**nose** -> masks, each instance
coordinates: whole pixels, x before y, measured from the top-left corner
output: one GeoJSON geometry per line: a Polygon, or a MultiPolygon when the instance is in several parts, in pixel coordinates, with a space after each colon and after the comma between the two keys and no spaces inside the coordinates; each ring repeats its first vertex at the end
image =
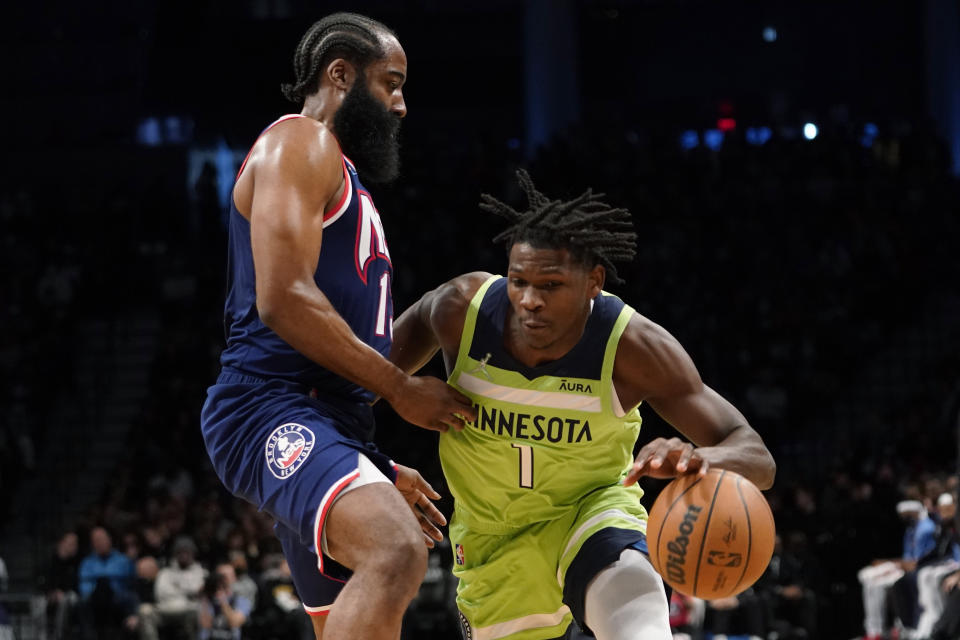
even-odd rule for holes
{"type": "Polygon", "coordinates": [[[521,298],[521,305],[525,310],[532,311],[536,311],[543,307],[543,300],[534,287],[528,287],[530,286],[524,288],[521,298]]]}
{"type": "Polygon", "coordinates": [[[398,91],[394,100],[391,106],[391,111],[400,118],[404,118],[407,114],[407,110],[402,92],[398,91]]]}

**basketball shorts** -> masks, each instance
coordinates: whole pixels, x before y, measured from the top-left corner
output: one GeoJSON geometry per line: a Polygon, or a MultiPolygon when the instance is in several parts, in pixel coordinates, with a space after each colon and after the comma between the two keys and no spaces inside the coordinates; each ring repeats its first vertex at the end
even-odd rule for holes
{"type": "Polygon", "coordinates": [[[384,480],[395,483],[397,470],[390,459],[353,434],[371,432],[374,414],[367,404],[325,401],[303,385],[280,380],[266,380],[237,373],[221,372],[216,384],[210,387],[201,417],[203,439],[217,475],[229,491],[255,505],[278,521],[275,527],[299,594],[308,613],[324,615],[351,573],[325,552],[323,528],[330,507],[344,492],[361,484],[384,480]]]}
{"type": "Polygon", "coordinates": [[[504,535],[476,533],[461,525],[455,511],[450,527],[450,538],[454,555],[453,573],[460,579],[457,601],[463,635],[468,640],[550,640],[561,637],[574,618],[584,630],[584,601],[587,583],[601,570],[618,559],[624,549],[631,547],[646,553],[646,512],[634,491],[615,484],[589,493],[566,515],[554,520],[538,522],[504,535]]]}

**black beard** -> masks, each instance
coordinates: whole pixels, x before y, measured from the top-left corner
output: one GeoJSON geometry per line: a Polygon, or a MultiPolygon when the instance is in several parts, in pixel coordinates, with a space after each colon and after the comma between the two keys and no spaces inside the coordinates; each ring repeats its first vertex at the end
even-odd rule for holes
{"type": "Polygon", "coordinates": [[[333,128],[345,155],[353,161],[362,180],[374,184],[391,183],[399,174],[399,132],[401,119],[392,113],[371,95],[361,73],[334,116],[333,128]]]}

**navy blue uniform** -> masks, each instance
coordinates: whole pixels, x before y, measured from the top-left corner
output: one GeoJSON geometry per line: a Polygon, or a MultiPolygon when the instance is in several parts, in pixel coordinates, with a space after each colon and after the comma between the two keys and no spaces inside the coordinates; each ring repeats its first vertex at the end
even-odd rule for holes
{"type": "MultiPolygon", "coordinates": [[[[276,531],[281,541],[298,590],[308,613],[325,613],[350,573],[321,552],[320,538],[329,505],[358,474],[358,454],[366,455],[391,481],[397,479],[394,464],[371,444],[374,428],[372,408],[373,393],[325,369],[296,351],[261,321],[256,307],[255,280],[249,221],[240,214],[231,198],[229,219],[228,290],[225,306],[226,347],[221,357],[222,370],[215,385],[211,386],[202,412],[202,433],[214,468],[228,490],[258,506],[277,520],[276,531]]],[[[387,357],[392,339],[391,261],[379,215],[350,160],[343,157],[345,188],[339,204],[324,215],[322,248],[314,278],[319,288],[360,339],[387,357]]],[[[277,120],[269,128],[300,115],[289,115],[277,120]]]]}

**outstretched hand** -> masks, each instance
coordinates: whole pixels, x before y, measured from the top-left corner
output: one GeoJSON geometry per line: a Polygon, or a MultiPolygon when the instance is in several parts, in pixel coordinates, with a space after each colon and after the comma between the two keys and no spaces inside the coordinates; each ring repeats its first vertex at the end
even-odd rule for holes
{"type": "Polygon", "coordinates": [[[708,462],[699,456],[694,446],[690,443],[674,437],[669,439],[658,438],[645,445],[639,452],[631,469],[623,481],[623,485],[628,486],[636,483],[641,476],[648,476],[663,479],[668,479],[687,473],[697,472],[701,477],[706,475],[709,468],[708,462]]]}
{"type": "Polygon", "coordinates": [[[438,378],[427,376],[407,376],[401,388],[397,389],[387,400],[401,418],[412,424],[434,431],[445,432],[451,427],[458,431],[463,429],[466,422],[473,422],[476,418],[476,412],[469,398],[438,378]]]}
{"type": "Polygon", "coordinates": [[[440,494],[436,492],[417,470],[401,465],[397,465],[397,475],[396,486],[410,507],[418,521],[424,535],[425,543],[428,548],[433,548],[436,542],[443,541],[443,535],[438,527],[446,525],[447,521],[431,500],[436,500],[441,498],[440,494]]]}

